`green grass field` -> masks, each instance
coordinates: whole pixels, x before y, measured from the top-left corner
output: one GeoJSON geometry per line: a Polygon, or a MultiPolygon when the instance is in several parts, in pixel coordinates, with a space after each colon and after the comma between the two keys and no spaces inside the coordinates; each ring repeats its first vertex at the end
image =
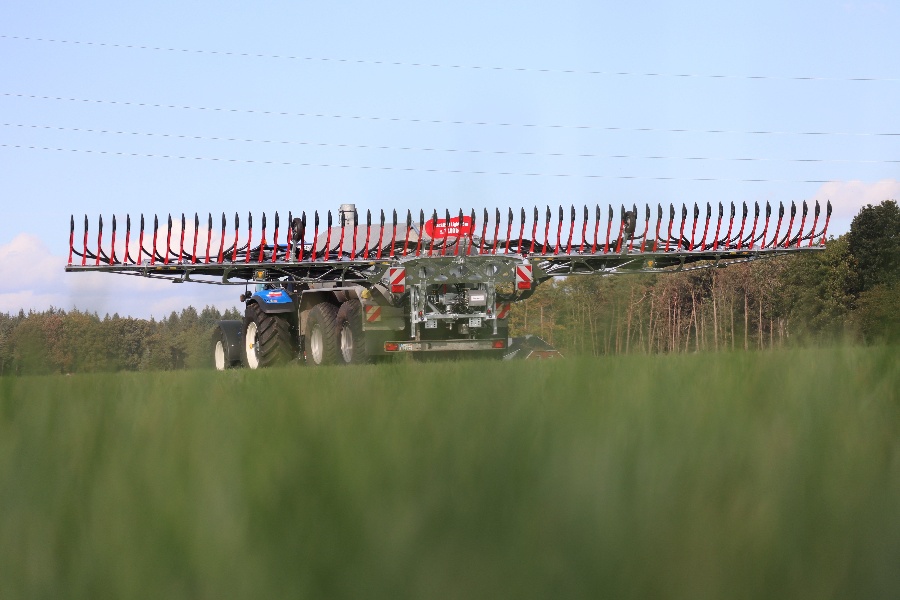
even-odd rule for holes
{"type": "Polygon", "coordinates": [[[0,378],[0,598],[558,598],[889,598],[900,594],[900,353],[895,346],[706,355],[580,359],[526,363],[467,362],[314,369],[296,367],[262,372],[189,372],[0,378]]]}

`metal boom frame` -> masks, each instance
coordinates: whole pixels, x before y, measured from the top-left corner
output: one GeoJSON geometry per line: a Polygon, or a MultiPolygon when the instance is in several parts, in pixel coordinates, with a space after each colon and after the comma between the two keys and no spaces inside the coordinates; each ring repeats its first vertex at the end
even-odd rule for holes
{"type": "Polygon", "coordinates": [[[239,286],[251,281],[354,284],[382,282],[389,266],[404,265],[411,283],[469,281],[514,281],[517,265],[531,265],[535,285],[552,277],[587,274],[660,273],[715,267],[781,255],[822,250],[832,209],[828,201],[823,227],[819,231],[820,205],[815,201],[811,226],[807,230],[808,204],[803,200],[798,229],[794,229],[798,206],[792,202],[788,213],[780,202],[774,231],[770,226],[773,211],[768,201],[763,212],[755,202],[752,218],[745,202],[739,219],[733,202],[727,220],[720,202],[716,219],[708,202],[704,219],[696,202],[690,219],[687,205],[682,205],[679,220],[671,203],[667,220],[660,204],[654,223],[649,204],[639,222],[637,206],[620,208],[618,220],[611,205],[605,220],[598,204],[592,218],[586,205],[579,220],[573,204],[567,219],[562,205],[555,220],[549,205],[542,220],[536,207],[529,222],[524,207],[518,217],[509,209],[505,221],[497,208],[492,220],[486,209],[479,224],[474,211],[451,216],[447,210],[442,220],[435,211],[428,220],[422,210],[416,223],[408,210],[405,222],[398,222],[396,209],[386,225],[384,210],[375,225],[369,210],[364,225],[359,223],[357,213],[339,212],[337,226],[328,210],[324,224],[315,210],[309,223],[305,212],[295,219],[290,213],[281,244],[280,217],[275,213],[273,237],[268,240],[266,215],[262,215],[260,240],[254,243],[252,213],[248,217],[246,230],[241,231],[239,215],[234,214],[232,239],[224,212],[217,247],[213,246],[213,218],[210,214],[204,231],[195,212],[192,234],[185,245],[187,225],[184,213],[173,244],[173,222],[170,214],[164,229],[154,214],[152,232],[146,229],[144,215],[140,215],[136,256],[132,255],[131,216],[126,216],[124,251],[116,256],[117,224],[113,215],[108,252],[103,247],[103,216],[99,216],[96,245],[89,244],[89,223],[86,215],[81,250],[75,247],[75,216],[71,216],[68,272],[100,271],[175,281],[239,286]]]}

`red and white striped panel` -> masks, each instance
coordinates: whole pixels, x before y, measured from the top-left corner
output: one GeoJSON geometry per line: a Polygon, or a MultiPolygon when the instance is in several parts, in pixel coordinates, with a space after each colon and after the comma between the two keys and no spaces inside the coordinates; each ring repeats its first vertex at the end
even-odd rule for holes
{"type": "Polygon", "coordinates": [[[364,306],[364,310],[365,318],[366,322],[376,322],[381,320],[381,306],[375,305],[364,306]]]}
{"type": "Polygon", "coordinates": [[[401,294],[405,292],[405,267],[389,267],[389,280],[391,292],[397,294],[401,294]]]}
{"type": "Polygon", "coordinates": [[[516,285],[517,289],[531,289],[533,280],[533,276],[532,265],[528,264],[522,264],[516,266],[516,285]]]}
{"type": "Polygon", "coordinates": [[[506,303],[497,303],[495,309],[496,319],[506,319],[511,309],[511,303],[506,303]]]}

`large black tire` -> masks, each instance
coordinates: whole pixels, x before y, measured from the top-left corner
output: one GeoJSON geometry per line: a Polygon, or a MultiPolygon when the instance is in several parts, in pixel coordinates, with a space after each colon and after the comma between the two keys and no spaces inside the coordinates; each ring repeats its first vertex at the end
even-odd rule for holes
{"type": "Polygon", "coordinates": [[[240,365],[240,361],[230,361],[228,355],[228,344],[224,333],[218,327],[213,338],[213,363],[216,370],[223,371],[240,365]]]}
{"type": "Polygon", "coordinates": [[[322,302],[311,309],[307,319],[305,337],[305,351],[308,364],[316,366],[336,364],[340,361],[340,355],[338,337],[337,314],[338,308],[327,302],[322,302]]]}
{"type": "Polygon", "coordinates": [[[244,333],[242,349],[242,363],[251,369],[264,368],[287,363],[292,359],[294,344],[290,324],[285,314],[268,314],[263,312],[256,303],[250,303],[246,309],[243,328],[244,333]]]}
{"type": "Polygon", "coordinates": [[[354,299],[343,303],[337,313],[338,342],[342,364],[364,364],[370,362],[366,349],[365,334],[362,325],[362,314],[361,301],[354,299]]]}

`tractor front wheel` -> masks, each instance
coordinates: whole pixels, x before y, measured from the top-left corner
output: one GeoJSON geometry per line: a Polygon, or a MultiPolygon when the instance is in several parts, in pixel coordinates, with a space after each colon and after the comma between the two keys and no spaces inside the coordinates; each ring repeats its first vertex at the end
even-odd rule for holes
{"type": "Polygon", "coordinates": [[[224,335],[220,330],[214,339],[213,354],[215,370],[223,371],[236,365],[228,360],[227,351],[227,341],[224,335]]]}

